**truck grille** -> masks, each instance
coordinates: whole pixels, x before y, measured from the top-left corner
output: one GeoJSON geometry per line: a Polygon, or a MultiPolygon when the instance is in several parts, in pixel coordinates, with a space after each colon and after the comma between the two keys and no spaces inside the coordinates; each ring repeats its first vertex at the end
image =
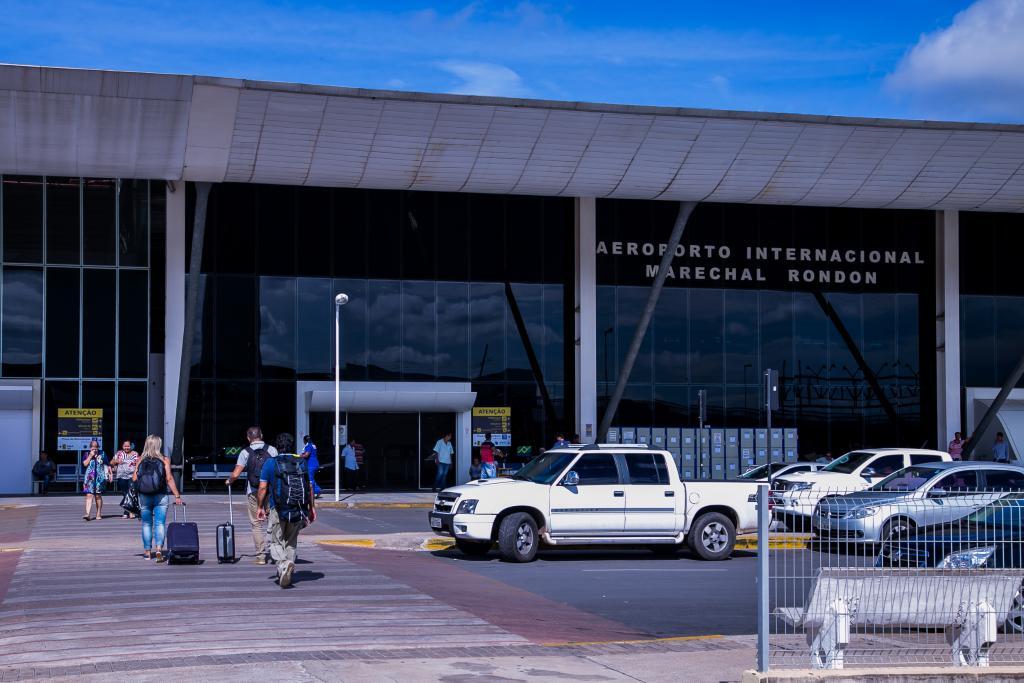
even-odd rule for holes
{"type": "Polygon", "coordinates": [[[436,512],[448,513],[452,512],[454,504],[459,498],[459,494],[447,493],[443,492],[438,494],[435,500],[434,509],[436,512]]]}

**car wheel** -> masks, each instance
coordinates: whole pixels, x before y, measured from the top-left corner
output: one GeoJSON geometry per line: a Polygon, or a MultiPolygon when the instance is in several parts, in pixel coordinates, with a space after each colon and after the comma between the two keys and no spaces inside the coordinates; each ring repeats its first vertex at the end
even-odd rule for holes
{"type": "Polygon", "coordinates": [[[1024,584],[1017,590],[1012,604],[1008,612],[1004,630],[1007,632],[1018,633],[1024,633],[1024,584]]]}
{"type": "Polygon", "coordinates": [[[881,534],[881,541],[883,542],[899,540],[907,537],[914,531],[914,524],[911,520],[900,518],[888,520],[883,526],[881,534]]]}
{"type": "Polygon", "coordinates": [[[689,546],[701,559],[715,561],[727,559],[731,555],[736,539],[735,527],[729,518],[720,513],[713,512],[704,514],[697,518],[691,528],[687,538],[689,546]]]}
{"type": "Polygon", "coordinates": [[[499,551],[503,560],[511,562],[530,562],[535,559],[539,545],[538,527],[532,516],[526,513],[513,513],[503,519],[499,527],[498,540],[499,551]]]}
{"type": "Polygon", "coordinates": [[[455,544],[459,551],[468,556],[483,556],[488,553],[492,544],[489,542],[484,542],[456,539],[455,544]]]}
{"type": "Polygon", "coordinates": [[[648,546],[649,550],[655,554],[655,555],[668,557],[673,556],[677,553],[681,546],[674,544],[656,544],[654,545],[648,546]]]}

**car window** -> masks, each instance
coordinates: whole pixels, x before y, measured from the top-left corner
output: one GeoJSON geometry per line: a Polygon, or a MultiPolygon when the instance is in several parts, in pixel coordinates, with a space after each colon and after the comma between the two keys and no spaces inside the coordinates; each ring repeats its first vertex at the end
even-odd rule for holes
{"type": "Polygon", "coordinates": [[[1009,470],[985,470],[984,475],[985,482],[984,486],[986,489],[998,491],[1024,491],[1024,472],[1020,472],[1009,470]]]}
{"type": "Polygon", "coordinates": [[[913,466],[896,471],[871,487],[871,490],[880,491],[914,491],[918,489],[929,480],[941,471],[934,467],[913,467],[913,466]]]}
{"type": "Polygon", "coordinates": [[[850,474],[868,460],[875,454],[867,451],[854,451],[843,455],[837,458],[823,468],[826,471],[850,474]]]}
{"type": "Polygon", "coordinates": [[[600,454],[585,454],[572,466],[572,470],[578,474],[581,485],[619,484],[618,471],[612,454],[608,453],[600,454]]]}
{"type": "Polygon", "coordinates": [[[645,453],[630,453],[625,455],[630,484],[643,484],[664,485],[669,483],[668,473],[663,456],[645,453]]]}
{"type": "Polygon", "coordinates": [[[903,455],[895,454],[880,457],[869,463],[868,467],[873,468],[875,472],[875,476],[886,476],[898,470],[903,468],[903,455]]]}
{"type": "Polygon", "coordinates": [[[941,455],[931,454],[917,454],[911,453],[911,464],[916,465],[943,461],[941,455]]]}
{"type": "Polygon", "coordinates": [[[968,492],[974,493],[978,487],[977,471],[972,470],[966,470],[962,471],[955,471],[943,477],[934,485],[933,489],[943,489],[954,494],[958,493],[967,494],[968,492]]]}

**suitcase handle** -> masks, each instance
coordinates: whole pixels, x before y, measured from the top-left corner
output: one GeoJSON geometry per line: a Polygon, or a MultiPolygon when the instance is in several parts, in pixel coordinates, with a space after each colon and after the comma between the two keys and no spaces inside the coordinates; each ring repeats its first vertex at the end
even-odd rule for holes
{"type": "Polygon", "coordinates": [[[232,491],[232,484],[229,483],[227,487],[228,489],[229,518],[229,523],[233,525],[233,514],[232,491]]]}
{"type": "Polygon", "coordinates": [[[183,517],[183,521],[187,523],[187,514],[185,510],[186,503],[183,500],[180,505],[172,503],[172,507],[174,508],[173,517],[173,521],[177,523],[177,512],[178,506],[182,508],[183,517]]]}

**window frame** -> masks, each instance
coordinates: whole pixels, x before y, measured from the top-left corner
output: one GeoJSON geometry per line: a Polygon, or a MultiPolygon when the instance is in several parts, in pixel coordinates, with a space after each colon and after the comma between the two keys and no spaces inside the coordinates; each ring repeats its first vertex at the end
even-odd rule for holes
{"type": "Polygon", "coordinates": [[[576,486],[610,486],[623,485],[628,477],[627,473],[623,471],[623,465],[617,457],[615,453],[607,452],[586,452],[580,454],[569,466],[562,475],[559,481],[559,485],[564,485],[565,478],[570,471],[575,471],[579,476],[579,472],[577,468],[582,461],[589,456],[594,457],[610,457],[615,466],[617,477],[617,482],[609,483],[600,483],[588,484],[582,476],[580,476],[580,483],[576,486]]]}
{"type": "Polygon", "coordinates": [[[624,473],[629,485],[649,486],[671,486],[671,481],[664,459],[659,453],[646,451],[637,451],[639,452],[616,453],[615,455],[621,458],[622,462],[620,468],[624,473]],[[664,475],[665,481],[652,482],[648,481],[638,482],[633,480],[633,476],[628,463],[628,457],[649,456],[654,464],[654,468],[658,475],[659,479],[664,475]]]}

